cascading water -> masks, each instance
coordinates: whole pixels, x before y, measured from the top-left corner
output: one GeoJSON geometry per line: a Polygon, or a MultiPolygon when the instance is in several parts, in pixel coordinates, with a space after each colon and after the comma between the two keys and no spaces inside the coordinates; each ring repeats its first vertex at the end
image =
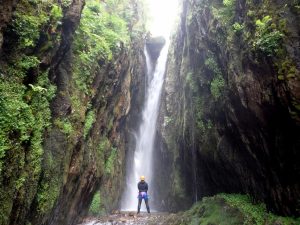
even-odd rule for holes
{"type": "MultiPolygon", "coordinates": [[[[121,204],[121,209],[125,211],[137,210],[137,194],[138,196],[137,184],[141,175],[146,176],[146,181],[149,185],[150,200],[153,190],[151,184],[153,171],[152,164],[152,159],[156,125],[160,101],[161,91],[164,80],[164,76],[168,50],[168,41],[161,51],[161,52],[154,70],[153,70],[151,61],[146,48],[145,47],[145,52],[147,67],[147,79],[148,83],[147,88],[145,102],[142,114],[142,121],[136,134],[136,145],[134,155],[133,166],[127,168],[131,171],[127,171],[126,184],[125,192],[124,192],[121,204]]],[[[142,211],[145,210],[142,205],[142,211]]]]}

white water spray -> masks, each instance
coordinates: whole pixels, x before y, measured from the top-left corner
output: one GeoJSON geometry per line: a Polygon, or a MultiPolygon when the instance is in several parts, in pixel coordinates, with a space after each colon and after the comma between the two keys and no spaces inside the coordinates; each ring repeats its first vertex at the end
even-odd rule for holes
{"type": "MultiPolygon", "coordinates": [[[[168,41],[161,51],[153,75],[152,63],[145,47],[145,52],[147,67],[147,79],[149,80],[149,84],[147,87],[145,103],[142,114],[142,121],[136,136],[136,146],[135,148],[133,165],[131,171],[127,171],[126,187],[121,204],[121,209],[125,211],[137,210],[137,197],[138,193],[137,184],[141,175],[144,175],[149,186],[150,200],[151,199],[152,185],[151,186],[153,171],[152,164],[154,139],[155,139],[156,124],[160,102],[161,91],[164,80],[164,76],[165,70],[168,51],[168,41]]],[[[142,212],[146,209],[142,207],[142,212]]],[[[151,206],[151,200],[150,202],[150,208],[151,206]]]]}

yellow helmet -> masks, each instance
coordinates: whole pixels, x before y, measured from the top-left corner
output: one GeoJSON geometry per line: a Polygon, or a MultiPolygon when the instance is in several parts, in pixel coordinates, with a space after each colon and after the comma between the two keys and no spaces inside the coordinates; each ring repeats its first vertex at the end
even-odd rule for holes
{"type": "Polygon", "coordinates": [[[143,181],[145,181],[145,176],[140,176],[140,180],[143,181]]]}

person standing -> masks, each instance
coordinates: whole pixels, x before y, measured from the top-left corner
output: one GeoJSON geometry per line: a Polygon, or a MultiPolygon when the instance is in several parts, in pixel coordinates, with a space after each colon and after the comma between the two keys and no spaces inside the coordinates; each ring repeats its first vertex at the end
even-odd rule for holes
{"type": "Polygon", "coordinates": [[[150,209],[148,200],[149,198],[147,193],[148,189],[148,185],[146,181],[145,183],[145,178],[146,177],[142,176],[140,177],[140,181],[137,186],[139,191],[138,200],[138,209],[137,213],[140,213],[141,204],[143,199],[144,199],[146,206],[148,214],[149,212],[150,214],[150,209]]]}

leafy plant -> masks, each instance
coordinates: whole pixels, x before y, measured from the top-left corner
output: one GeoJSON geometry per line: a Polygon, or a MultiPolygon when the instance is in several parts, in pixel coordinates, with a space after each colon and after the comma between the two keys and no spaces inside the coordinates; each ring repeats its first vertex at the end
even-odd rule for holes
{"type": "Polygon", "coordinates": [[[10,66],[6,72],[7,72],[9,76],[14,77],[23,78],[25,77],[28,70],[32,68],[36,68],[39,64],[40,63],[39,59],[35,56],[29,56],[21,54],[21,55],[14,60],[12,61],[12,65],[10,66]]]}
{"type": "Polygon", "coordinates": [[[215,99],[218,99],[220,97],[225,86],[225,82],[222,76],[221,70],[220,69],[214,57],[208,57],[205,61],[205,63],[204,63],[207,68],[212,71],[215,77],[213,79],[210,84],[210,89],[211,93],[215,99]]]}
{"type": "Polygon", "coordinates": [[[235,4],[236,0],[223,0],[223,4],[227,7],[233,7],[235,4]]]}
{"type": "Polygon", "coordinates": [[[51,18],[56,21],[60,21],[62,19],[63,15],[62,8],[57,5],[58,4],[54,4],[53,3],[52,8],[50,12],[51,18]]]}
{"type": "Polygon", "coordinates": [[[101,153],[106,152],[109,148],[110,150],[110,147],[111,145],[109,140],[105,135],[101,140],[99,144],[99,147],[98,148],[101,153]]]}
{"type": "Polygon", "coordinates": [[[66,8],[67,7],[69,7],[72,2],[72,0],[61,0],[61,2],[62,6],[66,8]]]}
{"type": "Polygon", "coordinates": [[[280,47],[280,43],[284,35],[278,30],[277,30],[276,26],[273,22],[272,24],[272,20],[271,16],[267,15],[261,20],[260,19],[256,20],[256,34],[255,32],[256,39],[253,44],[254,48],[256,48],[267,54],[269,56],[273,55],[279,51],[280,47]]]}
{"type": "Polygon", "coordinates": [[[18,12],[15,15],[13,26],[14,27],[14,31],[18,34],[19,38],[20,47],[23,48],[36,46],[35,45],[40,35],[40,29],[43,24],[47,22],[48,18],[46,14],[42,11],[39,15],[33,12],[29,13],[31,14],[18,12]]]}
{"type": "Polygon", "coordinates": [[[173,120],[173,118],[168,116],[164,116],[164,126],[168,126],[168,124],[170,124],[173,120]]]}
{"type": "MultiPolygon", "coordinates": [[[[26,159],[31,162],[22,173],[17,175],[10,175],[10,171],[5,171],[6,176],[14,176],[10,179],[15,179],[15,186],[19,189],[23,188],[24,185],[40,173],[41,167],[41,157],[43,153],[42,142],[43,131],[50,125],[51,112],[50,111],[49,102],[54,95],[55,89],[49,82],[47,75],[49,74],[46,72],[40,74],[36,83],[36,85],[30,85],[33,87],[28,87],[13,81],[5,80],[1,80],[0,85],[0,167],[0,173],[2,177],[3,170],[2,166],[7,152],[15,157],[18,157],[17,163],[20,170],[25,164],[24,158],[17,156],[23,151],[22,147],[26,145],[26,159]]],[[[13,168],[13,165],[9,165],[13,168]]]]}
{"type": "Polygon", "coordinates": [[[84,137],[86,137],[92,126],[95,121],[95,112],[92,110],[88,112],[86,117],[84,129],[84,137]]]}
{"type": "Polygon", "coordinates": [[[93,75],[100,66],[99,61],[105,62],[112,59],[113,53],[119,51],[123,45],[128,43],[129,39],[129,35],[127,29],[127,23],[123,18],[119,16],[116,10],[113,10],[109,13],[106,9],[114,4],[113,0],[105,3],[94,0],[90,1],[87,1],[85,9],[83,11],[80,26],[75,38],[75,54],[76,54],[74,66],[74,71],[76,78],[76,83],[79,88],[87,93],[89,92],[88,87],[92,81],[93,75]]]}
{"type": "Polygon", "coordinates": [[[115,163],[117,159],[117,149],[113,147],[112,147],[110,152],[110,156],[109,157],[105,163],[105,170],[106,174],[110,174],[110,175],[114,174],[114,169],[115,163]]]}
{"type": "Polygon", "coordinates": [[[101,195],[100,191],[97,191],[93,198],[92,202],[89,209],[89,213],[92,215],[97,216],[104,214],[104,212],[101,200],[101,195]]]}
{"type": "Polygon", "coordinates": [[[195,79],[192,72],[191,72],[187,73],[187,74],[185,78],[186,83],[191,90],[195,93],[196,93],[198,89],[197,90],[197,85],[195,81],[195,79]]]}
{"type": "Polygon", "coordinates": [[[186,224],[190,225],[199,224],[210,225],[208,224],[233,225],[263,225],[270,224],[291,225],[295,225],[299,224],[300,218],[296,219],[287,217],[282,217],[278,216],[268,213],[264,204],[253,204],[250,199],[250,197],[246,195],[236,194],[220,194],[210,197],[205,197],[200,201],[194,204],[192,208],[187,211],[183,213],[178,214],[176,218],[169,217],[168,224],[172,224],[177,225],[186,224]]]}
{"type": "Polygon", "coordinates": [[[64,133],[68,135],[70,135],[73,131],[73,127],[71,122],[67,119],[58,119],[54,121],[54,124],[64,133]]]}
{"type": "Polygon", "coordinates": [[[232,26],[234,30],[234,32],[238,33],[242,31],[244,29],[244,25],[242,24],[238,24],[240,23],[235,22],[232,26]]]}
{"type": "MultiPolygon", "coordinates": [[[[59,194],[59,186],[55,180],[54,181],[52,176],[51,178],[49,177],[46,178],[51,179],[52,182],[47,182],[44,177],[44,179],[39,187],[37,197],[38,209],[37,209],[39,213],[43,214],[49,212],[53,206],[59,194]]],[[[49,176],[51,174],[47,175],[49,176]]]]}
{"type": "Polygon", "coordinates": [[[218,99],[222,94],[222,92],[225,86],[225,82],[222,76],[218,76],[214,78],[211,82],[211,84],[210,89],[211,93],[215,99],[218,99]]]}
{"type": "Polygon", "coordinates": [[[243,212],[244,215],[246,216],[244,224],[251,224],[251,223],[259,225],[264,223],[264,214],[266,210],[266,208],[264,204],[253,205],[250,200],[249,196],[245,195],[235,194],[220,194],[221,197],[225,199],[228,204],[233,207],[236,207],[243,212]]]}
{"type": "Polygon", "coordinates": [[[219,8],[212,7],[212,11],[214,15],[220,22],[226,26],[230,26],[231,23],[232,25],[234,15],[235,7],[236,0],[223,0],[223,7],[219,8]]]}
{"type": "Polygon", "coordinates": [[[211,70],[214,74],[214,75],[219,76],[221,76],[221,71],[216,61],[213,57],[210,57],[206,59],[204,64],[205,64],[206,67],[211,70]]]}
{"type": "Polygon", "coordinates": [[[283,34],[279,31],[276,30],[269,33],[264,34],[255,42],[255,46],[259,48],[262,52],[264,52],[269,56],[270,56],[277,52],[280,46],[280,41],[282,40],[283,34]]]}
{"type": "Polygon", "coordinates": [[[250,225],[273,224],[276,220],[276,224],[289,225],[295,225],[299,223],[300,222],[300,218],[296,219],[291,218],[287,217],[281,217],[267,212],[267,210],[265,204],[261,203],[257,204],[253,204],[249,195],[233,194],[219,194],[218,197],[224,198],[227,203],[232,207],[234,207],[240,210],[244,216],[245,217],[243,225],[250,225]]]}

